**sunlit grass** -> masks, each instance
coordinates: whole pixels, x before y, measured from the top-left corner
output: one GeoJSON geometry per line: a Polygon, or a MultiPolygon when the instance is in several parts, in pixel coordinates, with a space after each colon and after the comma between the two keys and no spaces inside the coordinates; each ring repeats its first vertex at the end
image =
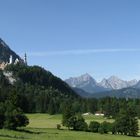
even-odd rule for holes
{"type": "MultiPolygon", "coordinates": [[[[67,129],[61,130],[57,130],[56,128],[56,124],[61,124],[62,115],[51,115],[53,116],[46,114],[27,114],[30,120],[30,124],[27,126],[28,127],[23,129],[25,130],[20,132],[18,131],[0,130],[0,140],[18,140],[16,139],[23,140],[63,140],[93,140],[91,139],[98,140],[139,140],[140,138],[140,137],[132,137],[117,135],[113,135],[109,134],[103,135],[94,133],[86,132],[82,132],[68,131],[67,129]]],[[[91,121],[97,121],[102,122],[106,120],[111,122],[114,120],[107,119],[103,117],[99,117],[92,115],[88,116],[85,116],[85,118],[88,123],[91,121]]],[[[139,123],[140,125],[140,122],[139,123]]]]}

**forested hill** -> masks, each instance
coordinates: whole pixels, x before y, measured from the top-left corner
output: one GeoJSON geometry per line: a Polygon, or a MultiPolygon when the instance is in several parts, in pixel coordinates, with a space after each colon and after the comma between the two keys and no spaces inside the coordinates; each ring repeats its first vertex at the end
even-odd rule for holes
{"type": "Polygon", "coordinates": [[[59,78],[55,76],[50,72],[38,66],[27,66],[20,64],[16,64],[18,65],[8,65],[3,72],[1,70],[1,78],[0,85],[3,85],[2,89],[0,92],[0,103],[4,99],[8,98],[8,95],[13,94],[17,94],[18,100],[18,106],[23,109],[24,112],[46,112],[52,114],[61,112],[66,103],[70,102],[71,103],[76,100],[80,98],[68,85],[59,78]],[[7,80],[8,78],[9,80],[8,73],[12,73],[12,78],[16,79],[13,85],[8,84],[7,80]],[[10,89],[11,90],[7,90],[8,85],[10,89]],[[5,82],[4,81],[6,82],[2,84],[1,82],[5,82]],[[3,74],[6,73],[8,74],[3,74]]]}
{"type": "Polygon", "coordinates": [[[57,90],[61,92],[69,95],[70,96],[78,97],[78,95],[63,81],[59,78],[53,75],[51,72],[47,71],[44,69],[38,66],[27,66],[20,64],[16,65],[9,65],[6,69],[6,71],[12,72],[13,73],[13,77],[17,80],[24,83],[25,84],[30,84],[32,86],[39,86],[43,87],[47,89],[47,88],[51,88],[57,90]]]}

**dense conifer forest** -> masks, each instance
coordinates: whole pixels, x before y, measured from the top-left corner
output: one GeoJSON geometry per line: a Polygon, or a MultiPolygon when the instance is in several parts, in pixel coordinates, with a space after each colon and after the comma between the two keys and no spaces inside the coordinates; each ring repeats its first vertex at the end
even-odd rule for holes
{"type": "Polygon", "coordinates": [[[0,71],[0,102],[4,102],[9,98],[10,94],[11,96],[14,92],[17,96],[17,105],[26,113],[46,113],[53,114],[62,113],[63,109],[69,104],[71,104],[74,111],[78,113],[82,113],[89,112],[94,113],[98,111],[99,111],[105,114],[105,116],[114,118],[120,110],[129,106],[133,107],[136,111],[138,117],[139,116],[140,118],[140,99],[130,99],[120,98],[122,99],[108,97],[96,99],[97,98],[83,98],[78,95],[64,82],[59,78],[55,76],[50,72],[40,67],[36,66],[28,66],[17,64],[19,65],[9,65],[5,70],[5,72],[12,72],[13,78],[17,81],[12,84],[10,84],[8,79],[3,73],[3,71],[0,71]]]}

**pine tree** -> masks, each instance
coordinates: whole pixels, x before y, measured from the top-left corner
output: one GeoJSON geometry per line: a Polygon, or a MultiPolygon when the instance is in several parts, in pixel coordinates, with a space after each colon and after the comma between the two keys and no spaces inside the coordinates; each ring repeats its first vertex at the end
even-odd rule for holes
{"type": "Polygon", "coordinates": [[[125,135],[133,136],[137,136],[139,128],[138,127],[138,118],[137,120],[135,109],[132,107],[128,107],[124,110],[125,109],[121,110],[121,111],[117,118],[116,119],[115,124],[116,122],[116,126],[117,132],[125,135]]]}
{"type": "Polygon", "coordinates": [[[70,128],[69,125],[69,120],[73,115],[74,117],[74,113],[72,109],[72,105],[70,104],[66,104],[66,102],[63,110],[63,115],[62,122],[63,126],[65,126],[69,128],[70,128]]]}

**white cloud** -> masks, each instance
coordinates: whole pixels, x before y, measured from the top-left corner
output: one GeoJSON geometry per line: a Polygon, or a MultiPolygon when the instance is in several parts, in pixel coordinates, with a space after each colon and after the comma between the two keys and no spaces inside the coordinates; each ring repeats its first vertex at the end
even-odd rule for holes
{"type": "Polygon", "coordinates": [[[64,55],[84,55],[96,53],[110,53],[125,52],[140,52],[140,49],[135,49],[136,48],[132,49],[84,49],[74,50],[70,50],[54,51],[38,52],[29,52],[28,55],[33,56],[43,57],[44,56],[49,56],[64,55]]]}

